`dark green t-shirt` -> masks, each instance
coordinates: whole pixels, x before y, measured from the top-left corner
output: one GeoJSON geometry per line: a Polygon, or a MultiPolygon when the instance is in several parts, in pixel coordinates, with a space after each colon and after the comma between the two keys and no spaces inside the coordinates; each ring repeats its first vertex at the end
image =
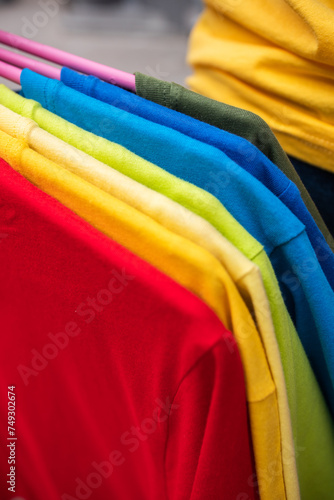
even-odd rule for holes
{"type": "Polygon", "coordinates": [[[193,92],[175,83],[162,81],[136,72],[136,90],[138,95],[144,98],[197,119],[246,139],[252,143],[265,154],[297,186],[304,202],[332,250],[334,251],[334,240],[304,185],[271,129],[263,119],[252,112],[222,103],[193,92]]]}

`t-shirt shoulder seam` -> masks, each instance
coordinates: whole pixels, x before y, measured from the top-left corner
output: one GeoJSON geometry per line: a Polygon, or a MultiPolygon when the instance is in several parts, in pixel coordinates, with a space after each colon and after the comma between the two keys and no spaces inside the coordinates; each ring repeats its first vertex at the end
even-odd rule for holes
{"type": "Polygon", "coordinates": [[[270,256],[278,249],[279,249],[285,245],[289,244],[291,242],[304,234],[308,237],[307,235],[305,225],[299,232],[285,241],[282,242],[278,245],[277,245],[270,251],[269,256],[270,256]]]}

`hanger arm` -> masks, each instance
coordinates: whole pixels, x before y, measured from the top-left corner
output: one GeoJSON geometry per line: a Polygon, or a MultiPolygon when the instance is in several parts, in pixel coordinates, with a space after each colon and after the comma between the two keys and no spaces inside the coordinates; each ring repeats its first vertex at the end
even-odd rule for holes
{"type": "Polygon", "coordinates": [[[1,61],[0,62],[0,77],[2,77],[15,83],[20,84],[20,78],[22,70],[14,66],[12,66],[1,61]]]}
{"type": "Polygon", "coordinates": [[[94,62],[89,60],[43,44],[0,30],[0,42],[4,44],[34,55],[63,66],[68,66],[68,67],[86,74],[90,74],[109,82],[135,92],[135,76],[131,74],[118,70],[114,69],[102,64],[94,62]]]}
{"type": "Polygon", "coordinates": [[[60,80],[60,75],[61,71],[59,68],[55,68],[44,63],[39,62],[22,55],[0,48],[0,60],[20,68],[27,68],[38,73],[50,78],[60,80]]]}

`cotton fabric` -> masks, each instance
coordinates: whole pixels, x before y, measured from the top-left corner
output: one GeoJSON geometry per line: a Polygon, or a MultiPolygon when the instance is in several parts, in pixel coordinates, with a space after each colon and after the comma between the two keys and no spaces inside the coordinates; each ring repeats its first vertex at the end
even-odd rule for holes
{"type": "MultiPolygon", "coordinates": [[[[36,121],[41,127],[112,167],[165,195],[207,220],[248,258],[260,268],[266,292],[268,297],[286,381],[296,454],[296,458],[302,498],[313,500],[314,497],[327,497],[333,480],[333,475],[330,467],[334,460],[334,441],[332,420],[295,329],[285,307],[273,269],[263,248],[231,215],[216,198],[205,191],[181,180],[152,164],[136,157],[123,148],[102,138],[83,130],[42,108],[40,104],[34,101],[24,99],[4,86],[0,86],[0,102],[4,103],[13,110],[36,121]]],[[[284,445],[282,452],[286,453],[283,467],[293,467],[295,452],[284,445]]],[[[263,474],[265,480],[268,468],[264,467],[263,474]]]]}
{"type": "Polygon", "coordinates": [[[268,125],[260,116],[251,112],[204,96],[171,82],[167,82],[136,72],[136,91],[139,96],[167,107],[244,138],[251,142],[271,160],[296,185],[307,208],[320,229],[330,247],[334,251],[334,239],[325,224],[316,206],[292,164],[268,125]]]}
{"type": "MultiPolygon", "coordinates": [[[[283,371],[269,304],[263,284],[259,268],[245,257],[207,221],[168,198],[136,182],[67,144],[39,128],[36,123],[15,113],[0,105],[0,129],[15,137],[24,141],[34,150],[109,193],[126,202],[152,218],[175,233],[187,238],[207,250],[219,260],[229,273],[253,316],[256,320],[276,387],[279,409],[282,449],[290,450],[294,449],[290,415],[283,371]]],[[[298,479],[295,465],[284,467],[285,454],[282,456],[284,479],[290,492],[290,483],[295,484],[294,489],[298,496],[298,479]]],[[[289,461],[293,463],[290,454],[289,461]]]]}
{"type": "Polygon", "coordinates": [[[240,2],[236,5],[228,5],[222,0],[206,0],[206,7],[191,36],[188,61],[194,68],[194,75],[188,80],[191,88],[207,96],[257,113],[270,125],[286,152],[290,155],[334,173],[334,100],[332,91],[334,80],[334,42],[333,38],[334,8],[332,0],[278,0],[240,2]]]}
{"type": "Polygon", "coordinates": [[[61,80],[65,85],[78,91],[158,124],[164,125],[203,142],[218,148],[238,164],[261,182],[287,206],[298,219],[305,225],[306,231],[314,250],[319,255],[318,259],[326,277],[333,290],[334,288],[334,255],[305,205],[296,186],[259,150],[249,142],[238,136],[196,120],[188,116],[184,116],[177,112],[151,102],[120,88],[102,81],[92,76],[86,76],[66,68],[62,68],[61,75],[61,80]]]}
{"type": "Polygon", "coordinates": [[[21,82],[24,95],[38,100],[43,106],[89,131],[93,131],[105,138],[115,141],[139,155],[183,179],[207,190],[216,196],[240,223],[257,239],[261,242],[270,258],[278,278],[287,308],[292,316],[304,348],[329,403],[334,413],[334,345],[332,341],[334,318],[334,293],[324,275],[302,224],[277,198],[256,179],[227,157],[223,152],[166,127],[152,123],[147,120],[91,98],[65,86],[61,82],[49,79],[24,68],[21,74],[21,82]]]}
{"type": "Polygon", "coordinates": [[[265,470],[269,462],[274,469],[266,474],[265,480],[260,479],[259,489],[267,498],[270,491],[285,499],[285,494],[281,453],[281,440],[276,390],[259,335],[252,318],[229,276],[219,262],[206,251],[193,243],[167,230],[151,219],[95,187],[28,148],[25,144],[0,131],[0,154],[17,170],[23,173],[25,177],[49,194],[55,197],[97,228],[151,263],[201,298],[214,310],[225,326],[230,325],[237,340],[245,372],[246,387],[256,468],[260,471],[265,470]]]}
{"type": "Polygon", "coordinates": [[[299,175],[303,180],[304,183],[318,207],[327,226],[333,235],[334,233],[334,219],[333,215],[332,202],[334,195],[334,177],[332,173],[318,168],[295,158],[289,157],[299,175]]]}
{"type": "MultiPolygon", "coordinates": [[[[1,241],[1,306],[2,330],[0,355],[1,376],[16,386],[15,390],[20,406],[20,443],[17,447],[17,495],[38,500],[57,499],[67,500],[94,493],[103,498],[136,499],[176,498],[225,498],[227,490],[232,497],[238,495],[241,487],[254,499],[254,489],[246,482],[252,471],[248,432],[243,370],[234,339],[204,303],[148,264],[98,232],[56,201],[39,190],[1,160],[0,165],[2,215],[1,228],[8,236],[1,241]],[[43,400],[43,412],[36,412],[36,405],[43,400]],[[78,453],[84,436],[85,453],[78,453]],[[229,475],[222,474],[223,467],[229,468],[229,475]],[[174,459],[180,452],[183,460],[174,459]],[[72,418],[61,418],[64,413],[72,418]],[[136,426],[140,433],[135,438],[136,426]]],[[[13,498],[5,485],[6,475],[2,474],[2,499],[13,498]]],[[[8,398],[2,397],[0,402],[4,413],[8,398]]],[[[1,454],[1,471],[8,470],[1,454]]]]}

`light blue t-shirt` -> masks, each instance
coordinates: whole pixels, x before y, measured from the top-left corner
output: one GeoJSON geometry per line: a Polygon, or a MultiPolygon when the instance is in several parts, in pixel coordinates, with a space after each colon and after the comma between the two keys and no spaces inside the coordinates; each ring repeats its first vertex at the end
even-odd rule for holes
{"type": "Polygon", "coordinates": [[[334,345],[333,338],[334,316],[334,294],[321,268],[305,231],[305,227],[279,199],[254,177],[234,162],[220,150],[167,127],[159,125],[66,87],[63,83],[39,75],[24,68],[21,77],[23,96],[39,101],[43,107],[86,130],[119,144],[173,174],[208,191],[216,196],[245,229],[263,245],[274,267],[287,306],[317,378],[334,413],[334,345]]]}

